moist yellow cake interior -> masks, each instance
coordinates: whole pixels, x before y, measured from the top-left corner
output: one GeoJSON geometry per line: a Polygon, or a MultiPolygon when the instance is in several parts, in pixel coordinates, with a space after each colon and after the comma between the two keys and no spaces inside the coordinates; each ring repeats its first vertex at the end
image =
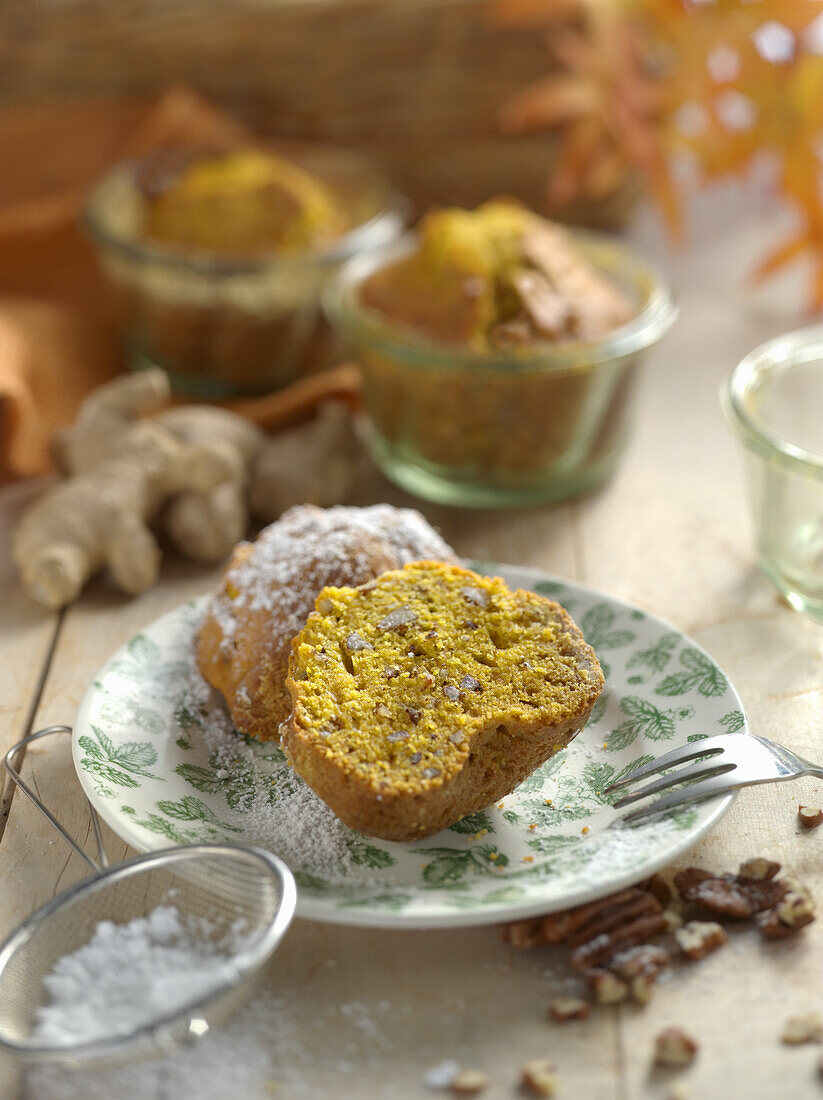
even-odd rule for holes
{"type": "Polygon", "coordinates": [[[194,159],[167,188],[152,196],[146,205],[142,235],[167,243],[234,254],[255,255],[273,250],[283,251],[298,250],[329,243],[347,230],[343,210],[327,186],[297,165],[270,152],[250,149],[194,159]]]}
{"type": "Polygon", "coordinates": [[[310,616],[293,659],[292,676],[299,683],[300,725],[312,727],[332,754],[351,758],[352,765],[378,779],[391,774],[393,783],[405,780],[413,784],[447,775],[462,766],[469,751],[468,734],[495,721],[532,722],[538,710],[548,724],[563,718],[588,696],[587,682],[574,656],[572,641],[553,618],[553,604],[527,594],[511,592],[500,578],[490,579],[440,563],[422,562],[385,575],[366,588],[326,588],[317,601],[318,612],[310,616]]]}

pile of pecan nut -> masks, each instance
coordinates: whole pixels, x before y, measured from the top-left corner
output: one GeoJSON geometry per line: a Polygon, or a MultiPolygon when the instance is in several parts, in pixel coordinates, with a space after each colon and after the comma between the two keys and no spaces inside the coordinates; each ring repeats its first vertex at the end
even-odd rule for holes
{"type": "MultiPolygon", "coordinates": [[[[690,960],[700,960],[726,942],[727,934],[720,921],[756,921],[764,937],[772,939],[790,937],[814,920],[814,902],[806,887],[789,876],[779,877],[780,864],[760,858],[745,861],[736,874],[715,874],[693,866],[674,874],[672,887],[661,875],[592,903],[542,917],[514,922],[503,927],[502,937],[516,947],[568,944],[571,967],[583,975],[597,1003],[608,1004],[631,998],[644,1004],[650,999],[653,983],[673,959],[668,948],[652,941],[670,932],[681,955],[690,960]]],[[[566,996],[555,1001],[549,1010],[555,1020],[562,1021],[588,1015],[588,1001],[566,996]]]]}

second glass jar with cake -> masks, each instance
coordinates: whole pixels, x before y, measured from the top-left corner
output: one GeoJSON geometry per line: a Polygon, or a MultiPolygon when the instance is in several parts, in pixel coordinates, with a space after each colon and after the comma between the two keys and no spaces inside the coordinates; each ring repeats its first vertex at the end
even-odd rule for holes
{"type": "Polygon", "coordinates": [[[416,234],[379,255],[359,257],[345,266],[326,294],[327,314],[349,343],[364,372],[365,440],[375,461],[392,480],[416,495],[439,502],[472,506],[508,506],[569,497],[599,484],[613,469],[627,441],[636,371],[642,353],[668,330],[678,313],[669,292],[654,273],[622,243],[604,236],[562,229],[510,200],[494,200],[473,211],[454,209],[432,212],[424,218],[416,234]]]}

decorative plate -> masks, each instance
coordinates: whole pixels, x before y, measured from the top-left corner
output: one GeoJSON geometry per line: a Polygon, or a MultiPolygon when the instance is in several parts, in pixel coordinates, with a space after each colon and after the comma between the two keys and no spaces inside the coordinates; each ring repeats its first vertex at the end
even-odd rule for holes
{"type": "Polygon", "coordinates": [[[531,570],[478,561],[478,571],[502,575],[510,586],[534,589],[566,606],[599,656],[607,684],[588,725],[571,744],[497,805],[470,816],[434,837],[403,845],[367,838],[346,828],[289,769],[276,745],[242,739],[232,732],[226,709],[198,676],[191,641],[205,600],[193,601],[162,617],[118,650],[102,669],[81,703],[73,738],[74,763],[84,789],[104,820],[140,852],[179,843],[232,840],[269,847],[291,864],[299,885],[298,915],[307,919],[376,927],[443,927],[500,922],[580,904],[635,883],[672,861],[718,822],[732,801],[728,795],[631,827],[623,825],[604,791],[610,782],[664,751],[711,734],[748,730],[741,702],[723,672],[700,647],[665,622],[616,597],[531,570]]]}

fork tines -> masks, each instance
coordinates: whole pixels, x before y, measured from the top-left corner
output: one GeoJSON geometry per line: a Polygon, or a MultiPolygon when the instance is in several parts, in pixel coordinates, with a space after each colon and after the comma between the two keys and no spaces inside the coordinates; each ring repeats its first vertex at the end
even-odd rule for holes
{"type": "Polygon", "coordinates": [[[626,816],[625,821],[632,821],[649,814],[662,812],[676,805],[701,801],[714,796],[729,787],[729,780],[723,777],[736,768],[736,763],[721,759],[726,750],[727,734],[702,739],[663,754],[607,787],[605,793],[624,789],[641,780],[686,763],[697,761],[691,767],[675,770],[634,791],[623,796],[613,803],[614,808],[620,808],[678,785],[687,785],[626,816]]]}

